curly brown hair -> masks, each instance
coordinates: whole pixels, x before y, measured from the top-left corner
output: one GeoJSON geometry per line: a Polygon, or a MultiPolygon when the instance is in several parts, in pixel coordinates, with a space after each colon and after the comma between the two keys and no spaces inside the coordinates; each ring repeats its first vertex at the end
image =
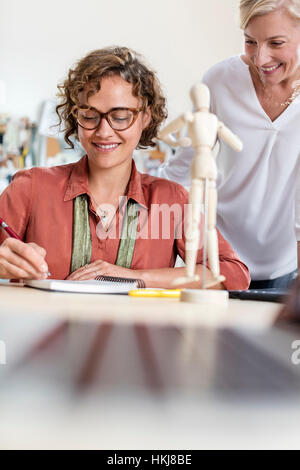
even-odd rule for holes
{"type": "Polygon", "coordinates": [[[167,118],[166,101],[162,93],[161,86],[155,73],[146,66],[141,55],[130,49],[125,47],[109,47],[93,51],[77,62],[75,69],[69,69],[68,77],[63,83],[58,85],[59,92],[58,95],[61,101],[56,108],[56,112],[59,118],[59,125],[64,122],[65,126],[64,131],[64,138],[67,144],[74,149],[74,145],[70,138],[73,134],[78,140],[77,126],[77,122],[75,117],[72,112],[74,106],[79,105],[79,95],[83,90],[88,83],[90,90],[88,95],[92,95],[98,92],[101,87],[101,78],[109,76],[119,76],[132,85],[132,94],[142,100],[142,109],[145,110],[149,106],[152,118],[150,124],[143,131],[137,148],[144,148],[156,146],[153,140],[157,135],[158,129],[163,120],[167,118]]]}

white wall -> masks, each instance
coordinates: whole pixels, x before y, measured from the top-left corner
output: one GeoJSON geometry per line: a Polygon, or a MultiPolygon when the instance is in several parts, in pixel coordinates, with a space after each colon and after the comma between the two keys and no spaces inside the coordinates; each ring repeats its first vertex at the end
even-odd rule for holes
{"type": "Polygon", "coordinates": [[[170,118],[190,108],[188,93],[190,86],[201,78],[204,71],[214,63],[228,56],[241,52],[242,48],[242,37],[238,24],[238,0],[47,0],[2,0],[0,12],[0,81],[6,85],[6,102],[1,104],[0,112],[9,112],[20,115],[29,115],[34,121],[42,101],[55,95],[57,82],[63,79],[69,67],[90,50],[114,44],[129,46],[144,54],[149,62],[157,71],[168,98],[170,118]]]}

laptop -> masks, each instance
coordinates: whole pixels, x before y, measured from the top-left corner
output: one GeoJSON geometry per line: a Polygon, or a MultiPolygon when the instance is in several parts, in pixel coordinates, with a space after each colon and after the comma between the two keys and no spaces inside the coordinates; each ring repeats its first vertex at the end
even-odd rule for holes
{"type": "Polygon", "coordinates": [[[229,290],[229,297],[242,300],[253,300],[273,302],[284,302],[285,297],[289,294],[289,289],[285,288],[271,288],[267,289],[260,289],[238,290],[229,290]]]}

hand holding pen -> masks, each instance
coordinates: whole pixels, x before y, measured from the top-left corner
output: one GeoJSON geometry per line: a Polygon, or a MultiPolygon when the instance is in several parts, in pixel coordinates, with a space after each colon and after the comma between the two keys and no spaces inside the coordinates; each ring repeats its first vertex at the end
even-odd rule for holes
{"type": "Polygon", "coordinates": [[[46,279],[50,273],[49,274],[47,263],[45,262],[46,250],[34,243],[24,243],[16,233],[4,221],[0,216],[0,226],[7,232],[9,236],[0,246],[0,278],[5,279],[46,279]]]}

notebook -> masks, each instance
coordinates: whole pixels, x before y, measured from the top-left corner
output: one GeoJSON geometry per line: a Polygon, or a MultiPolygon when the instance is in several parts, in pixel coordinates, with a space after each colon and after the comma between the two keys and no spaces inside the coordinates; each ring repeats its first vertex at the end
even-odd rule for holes
{"type": "Polygon", "coordinates": [[[144,282],[139,279],[124,278],[108,276],[99,276],[94,280],[82,281],[60,280],[29,280],[24,282],[25,285],[33,288],[51,291],[78,293],[119,294],[127,294],[130,290],[144,287],[144,282]]]}

